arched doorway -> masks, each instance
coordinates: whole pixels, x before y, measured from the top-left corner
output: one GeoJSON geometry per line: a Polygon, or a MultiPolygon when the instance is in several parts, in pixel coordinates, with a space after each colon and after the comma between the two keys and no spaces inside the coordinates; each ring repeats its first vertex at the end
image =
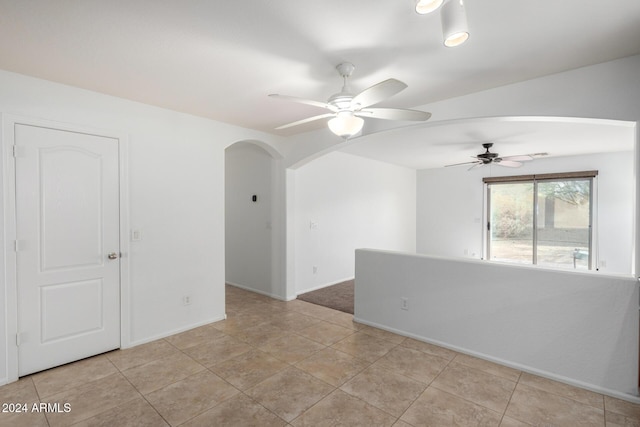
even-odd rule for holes
{"type": "Polygon", "coordinates": [[[225,281],[229,284],[276,298],[282,298],[283,280],[280,265],[283,222],[281,205],[282,195],[279,178],[281,173],[279,163],[280,155],[270,145],[257,141],[239,141],[226,148],[225,153],[225,281]]]}

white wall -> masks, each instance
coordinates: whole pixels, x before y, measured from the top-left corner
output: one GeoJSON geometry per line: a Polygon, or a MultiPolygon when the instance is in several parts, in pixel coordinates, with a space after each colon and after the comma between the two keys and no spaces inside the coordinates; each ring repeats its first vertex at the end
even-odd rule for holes
{"type": "Polygon", "coordinates": [[[362,250],[356,252],[356,268],[355,317],[358,321],[467,353],[533,373],[640,403],[637,391],[638,345],[638,289],[636,280],[630,277],[599,275],[569,271],[559,271],[470,260],[458,260],[389,252],[362,250]],[[408,298],[408,310],[401,309],[402,297],[408,298]]]}
{"type": "Polygon", "coordinates": [[[354,249],[363,247],[410,251],[415,251],[415,170],[400,167],[347,154],[335,152],[317,159],[295,171],[294,210],[295,220],[295,281],[297,294],[339,282],[354,277],[354,249]],[[317,273],[312,272],[315,265],[317,273]]]}
{"type": "Polygon", "coordinates": [[[482,178],[488,176],[498,176],[593,170],[598,170],[596,210],[597,217],[596,238],[597,244],[595,253],[598,258],[600,271],[615,274],[631,274],[633,265],[634,160],[632,152],[620,152],[553,158],[539,158],[516,169],[494,166],[469,170],[465,167],[418,170],[417,187],[417,249],[419,253],[451,257],[481,258],[485,225],[483,202],[485,195],[482,178]]]}
{"type": "Polygon", "coordinates": [[[274,161],[269,153],[252,143],[240,142],[227,148],[225,158],[225,213],[226,282],[271,296],[279,296],[272,285],[272,238],[271,233],[273,228],[272,211],[272,181],[274,161]],[[257,195],[257,202],[252,201],[252,195],[257,195]]]}
{"type": "MultiPolygon", "coordinates": [[[[0,112],[118,132],[128,136],[128,167],[131,229],[140,229],[142,240],[130,243],[130,253],[126,254],[130,268],[130,290],[123,298],[130,301],[129,311],[123,314],[123,346],[131,346],[224,317],[224,148],[234,142],[248,139],[265,141],[277,145],[280,141],[275,137],[209,120],[7,72],[0,71],[0,112]],[[191,295],[192,305],[184,306],[181,300],[184,295],[191,295]]],[[[4,299],[8,284],[4,262],[6,249],[11,247],[4,234],[0,254],[3,264],[0,280],[0,353],[4,362],[9,347],[14,345],[12,331],[7,331],[7,307],[4,299]]],[[[2,156],[3,197],[0,212],[6,213],[6,175],[7,149],[2,156]]],[[[7,366],[3,362],[0,366],[0,384],[7,381],[7,366]]]]}

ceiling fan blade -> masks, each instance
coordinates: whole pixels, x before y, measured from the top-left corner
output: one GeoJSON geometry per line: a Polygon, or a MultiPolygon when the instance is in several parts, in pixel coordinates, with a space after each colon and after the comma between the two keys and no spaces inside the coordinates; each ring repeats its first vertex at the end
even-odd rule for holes
{"type": "Polygon", "coordinates": [[[501,166],[510,167],[514,168],[523,166],[522,165],[522,163],[517,161],[500,159],[494,159],[494,163],[495,163],[501,166]]]}
{"type": "Polygon", "coordinates": [[[469,161],[471,162],[466,162],[453,164],[445,165],[445,167],[457,166],[464,165],[473,164],[477,166],[477,165],[481,165],[483,163],[480,161],[469,161]]]}
{"type": "Polygon", "coordinates": [[[315,116],[300,120],[283,125],[276,128],[274,129],[277,130],[285,129],[287,128],[299,125],[329,117],[333,117],[336,115],[332,113],[326,113],[324,114],[315,116]]]}
{"type": "Polygon", "coordinates": [[[372,86],[364,90],[358,94],[352,99],[351,104],[352,108],[357,109],[365,108],[382,101],[398,93],[408,86],[404,83],[395,79],[388,79],[372,86]]]}
{"type": "Polygon", "coordinates": [[[290,101],[313,106],[330,110],[336,112],[337,108],[325,102],[315,101],[297,97],[277,94],[269,94],[268,96],[273,98],[290,101]]]}
{"type": "Polygon", "coordinates": [[[483,166],[487,163],[481,162],[479,162],[467,169],[467,171],[469,171],[475,168],[482,166],[483,166]]]}
{"type": "Polygon", "coordinates": [[[404,121],[426,121],[431,117],[431,113],[417,110],[390,108],[368,108],[354,112],[354,114],[358,116],[375,118],[378,119],[382,119],[404,121]]]}
{"type": "Polygon", "coordinates": [[[530,155],[516,155],[514,156],[509,156],[501,157],[502,161],[506,160],[520,162],[532,161],[533,157],[530,155]]]}

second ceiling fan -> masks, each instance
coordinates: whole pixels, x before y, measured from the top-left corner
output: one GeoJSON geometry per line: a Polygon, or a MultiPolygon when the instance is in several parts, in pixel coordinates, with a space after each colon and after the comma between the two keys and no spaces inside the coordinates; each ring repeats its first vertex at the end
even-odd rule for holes
{"type": "Polygon", "coordinates": [[[476,160],[467,162],[445,165],[445,167],[464,165],[472,165],[469,170],[479,166],[489,165],[494,163],[501,166],[516,168],[522,166],[524,162],[532,161],[535,156],[543,156],[548,154],[546,153],[541,153],[500,157],[498,153],[490,152],[490,149],[493,145],[493,143],[483,143],[482,146],[485,150],[485,152],[474,156],[476,160]]]}
{"type": "Polygon", "coordinates": [[[398,93],[407,87],[405,83],[392,78],[376,84],[356,94],[352,93],[347,81],[356,67],[350,63],[341,63],[336,68],[343,80],[343,86],[341,91],[333,95],[325,102],[277,94],[269,94],[270,97],[291,101],[327,109],[329,112],[289,123],[276,128],[276,130],[283,129],[323,119],[329,119],[328,126],[333,133],[346,139],[355,135],[362,130],[365,118],[371,118],[402,121],[426,121],[432,116],[429,112],[407,109],[370,107],[398,93]]]}

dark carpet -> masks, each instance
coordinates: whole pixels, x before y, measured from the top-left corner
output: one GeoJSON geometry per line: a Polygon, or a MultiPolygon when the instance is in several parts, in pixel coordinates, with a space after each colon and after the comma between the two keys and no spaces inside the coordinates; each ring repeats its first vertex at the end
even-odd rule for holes
{"type": "Polygon", "coordinates": [[[347,313],[354,314],[354,280],[349,280],[344,282],[343,282],[314,291],[298,295],[297,299],[345,312],[347,313]]]}

